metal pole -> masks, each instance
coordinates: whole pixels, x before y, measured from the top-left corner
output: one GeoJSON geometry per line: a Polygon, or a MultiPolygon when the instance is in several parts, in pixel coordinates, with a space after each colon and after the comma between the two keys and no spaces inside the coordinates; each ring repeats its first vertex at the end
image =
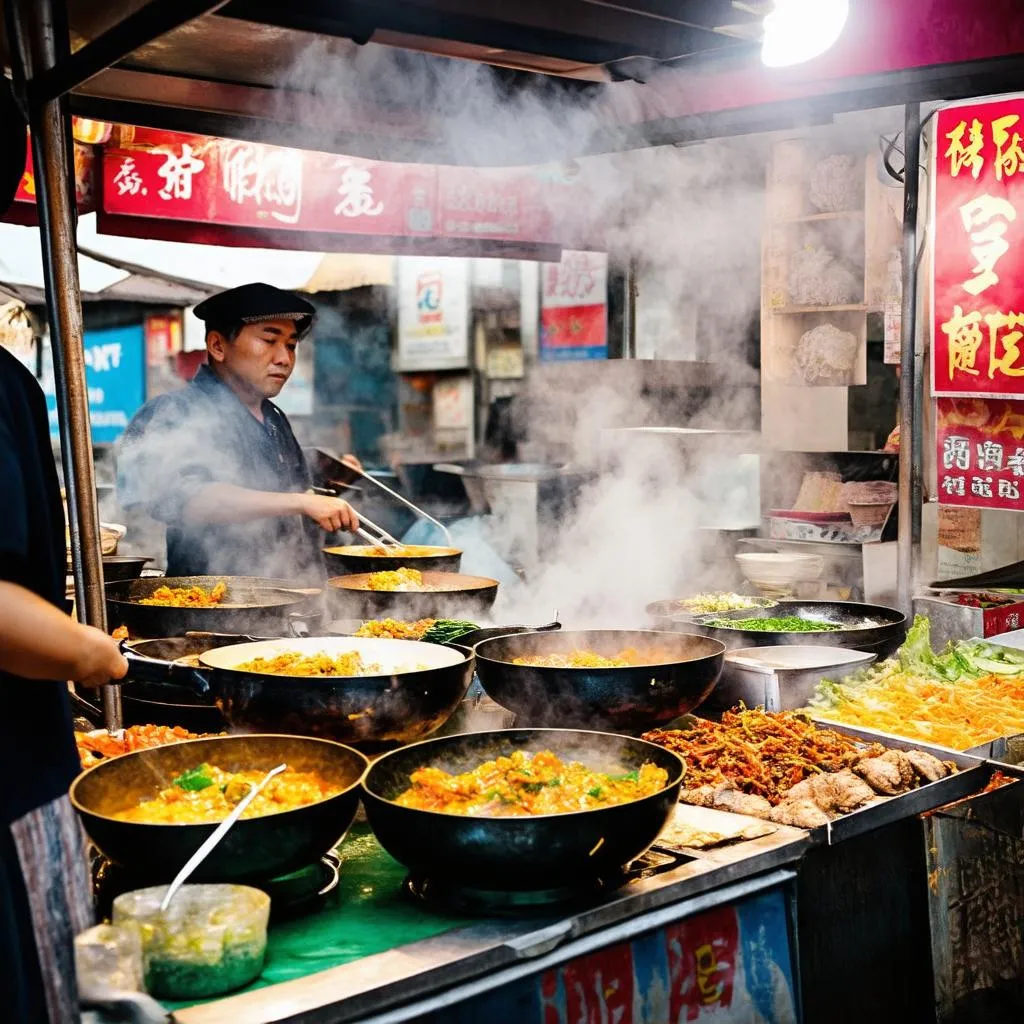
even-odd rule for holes
{"type": "MultiPolygon", "coordinates": [[[[74,199],[70,191],[69,122],[61,99],[30,103],[29,114],[47,306],[70,531],[77,615],[83,621],[106,631],[106,623],[98,513],[83,345],[83,326],[77,258],[74,199]]],[[[52,0],[13,0],[13,20],[20,39],[14,51],[25,54],[32,65],[23,69],[26,82],[57,64],[59,43],[52,0]]],[[[120,687],[106,686],[102,691],[104,721],[108,730],[121,727],[120,687]]]]}
{"type": "Polygon", "coordinates": [[[920,548],[923,494],[923,408],[924,402],[923,355],[917,343],[917,263],[921,128],[919,103],[912,103],[905,106],[904,142],[905,150],[902,271],[901,349],[899,402],[900,418],[899,510],[898,520],[897,583],[900,608],[907,614],[911,613],[920,548]]]}
{"type": "Polygon", "coordinates": [[[623,349],[623,358],[636,359],[637,351],[636,324],[636,309],[638,292],[637,273],[637,261],[635,257],[630,257],[626,270],[624,294],[624,312],[623,323],[625,335],[623,349]]]}

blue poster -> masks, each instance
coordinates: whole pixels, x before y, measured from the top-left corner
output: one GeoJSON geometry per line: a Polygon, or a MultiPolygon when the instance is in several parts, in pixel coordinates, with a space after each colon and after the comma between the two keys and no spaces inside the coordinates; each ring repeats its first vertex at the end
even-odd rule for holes
{"type": "MultiPolygon", "coordinates": [[[[93,443],[112,443],[120,437],[132,416],[145,401],[145,341],[143,324],[87,331],[84,340],[84,349],[93,443]]],[[[41,381],[47,402],[51,436],[58,438],[58,423],[51,354],[48,350],[43,352],[43,377],[41,381]]]]}

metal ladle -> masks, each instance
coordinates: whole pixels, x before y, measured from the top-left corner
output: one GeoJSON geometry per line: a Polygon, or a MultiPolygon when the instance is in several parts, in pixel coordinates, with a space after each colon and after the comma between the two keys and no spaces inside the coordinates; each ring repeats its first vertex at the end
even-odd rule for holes
{"type": "Polygon", "coordinates": [[[219,843],[269,781],[286,770],[287,765],[283,763],[268,772],[260,782],[251,786],[249,791],[221,824],[201,845],[187,862],[172,882],[161,903],[160,909],[162,913],[166,911],[171,901],[178,891],[200,864],[219,843]]]}

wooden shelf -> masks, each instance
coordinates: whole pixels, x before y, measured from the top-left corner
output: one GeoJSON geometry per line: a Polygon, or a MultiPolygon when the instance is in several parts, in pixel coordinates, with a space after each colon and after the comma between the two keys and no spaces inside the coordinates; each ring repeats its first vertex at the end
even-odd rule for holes
{"type": "Polygon", "coordinates": [[[778,307],[771,309],[772,314],[783,315],[815,314],[841,312],[864,313],[869,311],[869,307],[865,304],[848,304],[828,306],[790,306],[778,307]]]}
{"type": "Polygon", "coordinates": [[[828,212],[805,215],[789,218],[781,218],[772,222],[773,226],[781,226],[793,224],[846,220],[863,219],[865,215],[864,210],[851,210],[847,211],[828,212]]]}

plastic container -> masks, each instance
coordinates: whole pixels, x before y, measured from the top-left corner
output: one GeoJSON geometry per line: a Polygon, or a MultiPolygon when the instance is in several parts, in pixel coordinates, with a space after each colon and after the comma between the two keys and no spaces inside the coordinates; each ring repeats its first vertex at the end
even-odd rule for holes
{"type": "Polygon", "coordinates": [[[262,970],[266,948],[270,898],[262,891],[246,886],[223,884],[183,885],[164,914],[159,908],[168,886],[158,886],[126,893],[114,899],[112,921],[116,927],[138,926],[141,937],[145,988],[154,997],[173,1000],[200,999],[215,996],[243,987],[257,978],[262,970]]]}

